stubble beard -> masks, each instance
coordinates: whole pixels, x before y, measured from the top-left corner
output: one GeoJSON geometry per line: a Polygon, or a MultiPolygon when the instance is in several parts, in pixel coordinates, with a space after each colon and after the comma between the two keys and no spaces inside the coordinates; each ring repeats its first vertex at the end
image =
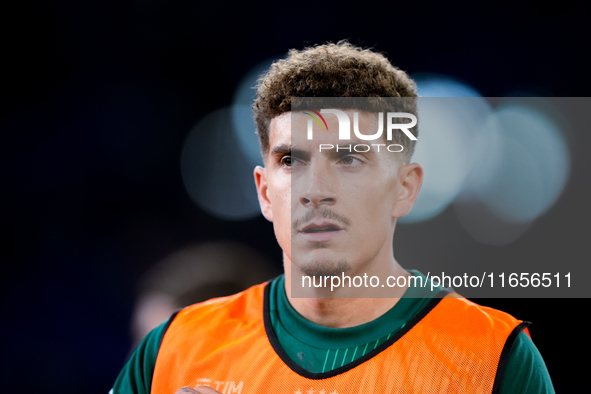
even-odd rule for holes
{"type": "Polygon", "coordinates": [[[336,261],[332,260],[325,260],[321,261],[319,260],[313,261],[309,263],[305,263],[301,266],[299,268],[302,273],[307,276],[314,277],[335,276],[339,276],[351,270],[352,268],[351,263],[345,259],[336,261]]]}

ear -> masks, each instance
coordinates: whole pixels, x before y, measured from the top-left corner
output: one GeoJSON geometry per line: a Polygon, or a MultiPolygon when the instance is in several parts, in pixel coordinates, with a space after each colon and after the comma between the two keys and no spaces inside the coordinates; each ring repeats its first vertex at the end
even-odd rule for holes
{"type": "Polygon", "coordinates": [[[272,203],[269,198],[269,194],[267,182],[267,178],[266,169],[260,166],[256,166],[254,172],[255,183],[257,191],[258,198],[262,213],[267,220],[271,222],[273,221],[272,203]]]}
{"type": "Polygon", "coordinates": [[[396,201],[393,210],[393,217],[398,218],[402,217],[409,213],[417,199],[419,194],[423,179],[423,168],[417,163],[411,163],[400,167],[398,173],[398,178],[399,182],[396,201]]]}

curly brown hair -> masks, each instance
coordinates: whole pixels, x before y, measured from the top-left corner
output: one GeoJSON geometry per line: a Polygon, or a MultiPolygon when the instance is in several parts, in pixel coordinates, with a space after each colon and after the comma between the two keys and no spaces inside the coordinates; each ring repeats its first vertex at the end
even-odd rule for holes
{"type": "MultiPolygon", "coordinates": [[[[393,66],[383,54],[352,45],[346,41],[342,41],[296,50],[290,50],[287,57],[273,63],[268,71],[259,78],[256,89],[257,96],[252,108],[262,151],[265,156],[269,149],[269,128],[272,119],[280,114],[297,109],[292,107],[291,97],[348,97],[371,97],[376,99],[370,101],[371,110],[383,111],[386,106],[398,112],[408,112],[416,114],[416,84],[405,72],[393,66]],[[396,108],[392,108],[392,100],[379,100],[388,97],[403,97],[412,99],[400,100],[396,108]]],[[[414,142],[397,132],[398,143],[404,142],[406,156],[410,158],[414,149],[414,142]]],[[[341,109],[355,109],[359,107],[344,103],[341,109]]],[[[417,135],[418,129],[415,125],[412,134],[417,135]]]]}

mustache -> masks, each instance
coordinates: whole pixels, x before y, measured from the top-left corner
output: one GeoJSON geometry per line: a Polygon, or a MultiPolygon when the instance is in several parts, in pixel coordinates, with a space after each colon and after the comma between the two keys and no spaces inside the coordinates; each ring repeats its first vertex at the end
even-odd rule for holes
{"type": "Polygon", "coordinates": [[[338,213],[334,211],[329,208],[323,208],[321,209],[316,209],[308,211],[304,216],[300,218],[293,221],[292,225],[292,229],[297,231],[301,227],[306,223],[312,221],[316,217],[320,217],[326,219],[338,221],[346,226],[350,226],[351,222],[347,217],[338,213]]]}

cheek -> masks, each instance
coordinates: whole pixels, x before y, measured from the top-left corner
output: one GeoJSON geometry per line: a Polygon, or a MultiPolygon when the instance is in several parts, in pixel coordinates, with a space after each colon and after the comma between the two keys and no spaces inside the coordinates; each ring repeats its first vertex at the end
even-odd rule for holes
{"type": "Polygon", "coordinates": [[[366,231],[373,234],[381,233],[391,226],[394,206],[396,205],[396,185],[395,181],[389,180],[384,180],[364,189],[362,193],[358,193],[358,198],[355,198],[353,202],[356,212],[356,216],[370,224],[366,231]]]}
{"type": "Polygon", "coordinates": [[[349,183],[343,182],[343,195],[354,200],[359,204],[370,204],[375,207],[388,205],[395,200],[397,185],[396,179],[389,173],[384,173],[379,176],[375,176],[378,174],[370,174],[361,179],[359,182],[351,182],[349,183]]]}
{"type": "Polygon", "coordinates": [[[276,235],[283,238],[291,236],[291,193],[287,192],[276,192],[271,196],[272,202],[272,208],[274,220],[273,222],[276,235]]]}
{"type": "Polygon", "coordinates": [[[271,207],[274,217],[285,216],[285,209],[289,214],[290,202],[289,200],[291,195],[290,182],[290,178],[285,174],[270,172],[268,176],[267,191],[267,196],[271,204],[271,207]]]}

